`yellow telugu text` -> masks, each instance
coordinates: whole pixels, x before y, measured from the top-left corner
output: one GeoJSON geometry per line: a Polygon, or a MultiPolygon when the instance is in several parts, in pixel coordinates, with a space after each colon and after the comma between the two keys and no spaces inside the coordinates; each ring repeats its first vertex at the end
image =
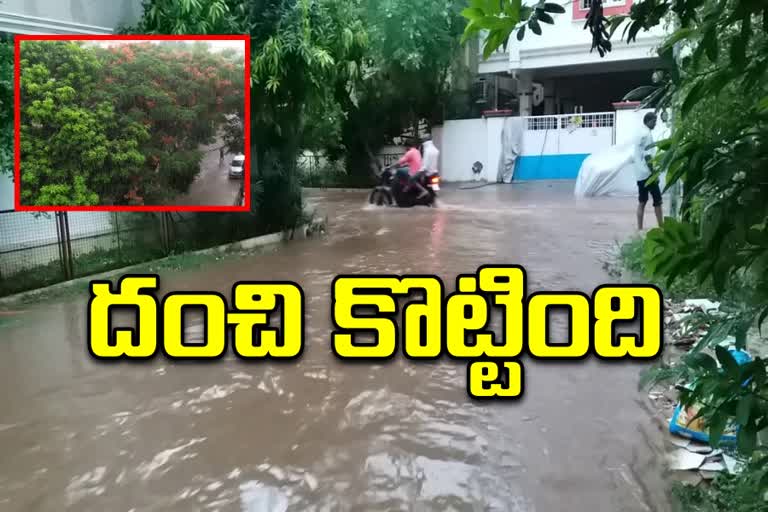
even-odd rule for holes
{"type": "MultiPolygon", "coordinates": [[[[662,347],[662,296],[658,289],[649,285],[607,285],[596,288],[591,296],[578,292],[552,291],[526,295],[526,273],[521,266],[483,266],[473,275],[459,275],[455,292],[445,297],[443,282],[436,276],[338,276],[332,284],[332,316],[334,328],[331,338],[333,353],[341,359],[378,361],[394,357],[399,349],[410,360],[433,360],[444,356],[467,361],[467,392],[477,399],[519,398],[524,392],[524,374],[521,356],[550,360],[578,360],[592,355],[602,360],[651,359],[659,355],[662,347]],[[553,339],[548,327],[554,310],[568,311],[568,332],[564,339],[553,339]],[[617,332],[618,325],[636,321],[639,334],[617,332]],[[492,329],[492,315],[500,315],[492,329]]],[[[294,359],[302,354],[304,343],[304,293],[297,284],[289,282],[241,282],[233,285],[231,311],[224,296],[215,292],[173,292],[159,301],[154,294],[160,284],[157,275],[129,275],[121,279],[114,291],[109,281],[92,281],[88,313],[88,344],[90,353],[99,360],[148,359],[160,352],[173,359],[215,360],[226,354],[229,330],[235,354],[244,359],[294,359]],[[183,326],[186,311],[204,312],[203,334],[199,340],[187,340],[183,326]],[[113,326],[113,312],[120,310],[130,311],[135,328],[113,326]]]]}
{"type": "Polygon", "coordinates": [[[233,310],[228,311],[225,298],[216,292],[174,292],[165,296],[161,303],[150,293],[159,286],[158,277],[153,275],[126,276],[120,280],[117,292],[112,291],[110,282],[95,281],[90,284],[91,296],[88,308],[88,344],[91,355],[99,359],[148,359],[162,349],[166,356],[173,359],[213,360],[224,356],[227,346],[227,329],[233,331],[233,350],[240,357],[246,359],[292,359],[298,357],[303,349],[304,313],[304,297],[301,288],[293,283],[257,282],[240,282],[233,286],[233,310]],[[205,318],[202,340],[186,341],[183,327],[185,313],[189,310],[202,310],[205,318]],[[122,309],[134,313],[136,328],[112,327],[112,311],[122,309]],[[279,328],[270,325],[270,318],[279,314],[282,320],[279,328]]]}

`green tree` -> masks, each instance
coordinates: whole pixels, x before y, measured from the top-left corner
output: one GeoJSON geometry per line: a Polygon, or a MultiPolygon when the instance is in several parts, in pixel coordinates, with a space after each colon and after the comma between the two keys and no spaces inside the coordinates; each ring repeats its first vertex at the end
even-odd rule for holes
{"type": "Polygon", "coordinates": [[[209,51],[206,45],[185,45],[129,44],[104,48],[70,42],[50,41],[25,41],[22,46],[22,201],[26,204],[50,205],[141,204],[158,204],[186,191],[198,173],[203,155],[199,146],[212,142],[217,128],[223,124],[226,114],[242,110],[244,92],[242,63],[209,51]]]}
{"type": "Polygon", "coordinates": [[[13,103],[14,99],[13,86],[13,41],[11,36],[7,34],[0,34],[0,173],[13,173],[13,103]]]}
{"type": "Polygon", "coordinates": [[[195,45],[183,44],[166,45],[146,43],[116,46],[98,50],[99,60],[104,63],[104,84],[99,90],[104,99],[111,99],[116,110],[130,120],[145,126],[150,136],[140,147],[147,160],[143,173],[130,176],[134,184],[133,193],[148,203],[157,204],[187,190],[198,174],[203,156],[199,146],[214,142],[218,128],[226,124],[226,115],[242,112],[244,103],[244,72],[241,54],[239,62],[233,54],[223,55],[211,52],[204,42],[195,45]]]}
{"type": "Polygon", "coordinates": [[[58,41],[23,41],[21,47],[21,127],[20,131],[21,155],[21,203],[31,205],[92,205],[108,203],[113,199],[114,182],[128,177],[143,165],[144,157],[139,150],[140,144],[148,138],[148,132],[140,123],[127,121],[119,116],[108,98],[101,98],[96,93],[103,76],[103,67],[93,51],[78,43],[58,41]]]}
{"type": "Polygon", "coordinates": [[[348,113],[343,129],[343,144],[352,173],[368,174],[373,156],[380,147],[403,133],[405,129],[417,126],[420,120],[434,121],[440,119],[443,105],[451,90],[451,72],[454,68],[461,48],[458,39],[466,24],[460,13],[462,1],[427,0],[416,5],[405,0],[367,0],[363,4],[371,44],[366,56],[363,78],[357,85],[356,103],[347,106],[348,113]]]}
{"type": "Polygon", "coordinates": [[[198,7],[194,14],[174,8],[171,1],[153,0],[144,3],[144,15],[138,29],[146,33],[169,33],[182,34],[194,29],[196,33],[250,33],[252,45],[251,108],[252,154],[255,158],[252,175],[252,203],[261,222],[283,226],[297,221],[301,214],[301,194],[296,174],[296,159],[308,132],[308,122],[322,110],[339,104],[337,93],[344,83],[355,78],[359,68],[360,48],[365,46],[366,37],[356,13],[355,3],[338,0],[264,0],[244,1],[196,0],[198,7]],[[223,15],[210,16],[214,5],[226,7],[223,15]],[[198,21],[188,22],[188,15],[198,21]]]}

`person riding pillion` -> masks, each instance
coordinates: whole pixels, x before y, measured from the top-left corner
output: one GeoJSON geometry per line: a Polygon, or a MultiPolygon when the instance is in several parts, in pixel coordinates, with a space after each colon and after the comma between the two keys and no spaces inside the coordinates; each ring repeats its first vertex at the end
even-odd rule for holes
{"type": "Polygon", "coordinates": [[[422,167],[418,173],[412,177],[412,181],[420,190],[422,192],[419,197],[423,197],[427,192],[423,186],[424,178],[427,176],[438,173],[439,151],[434,144],[430,135],[426,135],[422,141],[422,167]]]}

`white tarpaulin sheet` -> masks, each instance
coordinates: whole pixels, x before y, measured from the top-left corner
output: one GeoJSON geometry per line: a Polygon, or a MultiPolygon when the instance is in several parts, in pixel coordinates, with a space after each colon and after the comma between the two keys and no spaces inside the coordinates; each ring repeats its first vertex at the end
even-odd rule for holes
{"type": "MultiPolygon", "coordinates": [[[[634,142],[629,142],[624,144],[610,147],[602,151],[596,152],[587,157],[582,164],[575,185],[574,195],[578,198],[605,196],[623,197],[636,196],[638,192],[636,177],[635,146],[634,142]]],[[[663,191],[664,181],[662,175],[659,184],[663,191]]]]}
{"type": "Polygon", "coordinates": [[[513,181],[516,161],[521,152],[522,141],[523,133],[522,118],[518,117],[509,117],[505,119],[501,136],[501,149],[498,167],[497,182],[509,184],[513,181]]]}

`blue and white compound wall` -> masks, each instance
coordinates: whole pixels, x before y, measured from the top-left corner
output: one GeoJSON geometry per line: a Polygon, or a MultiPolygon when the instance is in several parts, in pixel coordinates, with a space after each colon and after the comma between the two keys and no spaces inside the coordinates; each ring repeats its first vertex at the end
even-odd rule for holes
{"type": "MultiPolygon", "coordinates": [[[[515,181],[548,180],[575,180],[582,163],[590,154],[628,141],[642,126],[642,118],[648,110],[637,110],[634,104],[629,108],[617,108],[616,112],[593,113],[524,117],[521,154],[517,161],[514,176],[515,181]]],[[[482,178],[489,181],[496,181],[501,150],[501,135],[505,117],[487,117],[479,119],[448,121],[442,126],[433,129],[433,136],[441,151],[441,178],[448,183],[473,180],[472,166],[477,160],[483,164],[482,178]]],[[[659,123],[657,138],[663,137],[666,129],[663,123],[659,123]]]]}

